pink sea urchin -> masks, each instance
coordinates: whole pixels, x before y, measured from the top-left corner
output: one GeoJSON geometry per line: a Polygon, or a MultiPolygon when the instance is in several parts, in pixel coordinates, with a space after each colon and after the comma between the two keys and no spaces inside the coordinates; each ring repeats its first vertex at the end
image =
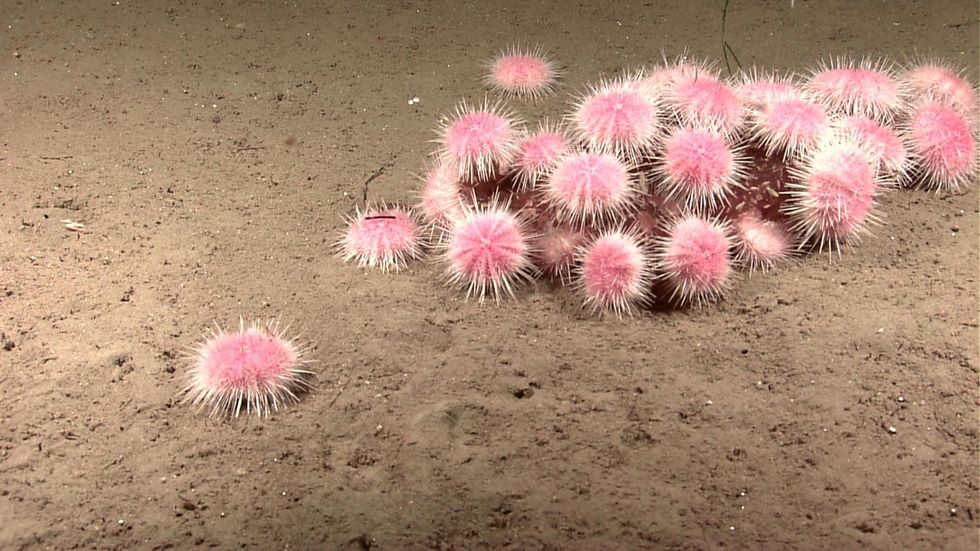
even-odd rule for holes
{"type": "Polygon", "coordinates": [[[655,172],[659,178],[661,187],[667,199],[676,200],[697,211],[713,208],[720,203],[726,203],[729,195],[738,183],[743,171],[742,161],[723,136],[711,129],[679,127],[664,140],[662,158],[655,166],[655,172]]]}
{"type": "Polygon", "coordinates": [[[548,223],[533,240],[534,244],[533,260],[535,264],[545,275],[556,276],[564,283],[570,278],[572,265],[574,264],[577,250],[585,237],[583,233],[563,224],[554,224],[548,223]]]}
{"type": "Polygon", "coordinates": [[[456,168],[459,177],[469,182],[486,180],[509,168],[516,152],[517,124],[513,116],[499,105],[486,102],[479,108],[471,108],[464,101],[457,106],[455,115],[446,122],[439,131],[440,157],[445,164],[456,168]]]}
{"type": "Polygon", "coordinates": [[[854,114],[862,114],[879,121],[887,122],[892,121],[905,105],[904,94],[893,75],[894,71],[888,62],[865,59],[856,65],[845,58],[838,58],[828,64],[824,63],[814,71],[806,85],[806,89],[814,96],[817,101],[825,105],[829,111],[847,115],[854,114]]]}
{"type": "Polygon", "coordinates": [[[907,88],[910,96],[916,100],[933,101],[957,111],[963,117],[975,124],[980,107],[976,91],[973,86],[954,70],[944,63],[933,61],[919,61],[911,64],[900,76],[900,80],[907,88]]]}
{"type": "Polygon", "coordinates": [[[448,225],[451,220],[459,216],[462,212],[461,202],[462,194],[462,187],[456,171],[447,165],[443,164],[436,164],[430,168],[422,179],[422,188],[420,194],[420,208],[427,222],[434,226],[438,225],[443,226],[448,225]]]}
{"type": "Polygon", "coordinates": [[[876,160],[864,145],[852,139],[829,139],[821,145],[797,167],[792,169],[795,180],[788,185],[789,202],[785,210],[794,222],[794,227],[806,243],[814,244],[819,250],[838,251],[842,243],[855,240],[867,231],[867,223],[875,221],[872,209],[881,184],[876,173],[876,160]]]}
{"type": "Polygon", "coordinates": [[[418,226],[409,212],[398,207],[390,207],[382,205],[369,207],[362,213],[358,207],[356,214],[348,220],[348,226],[337,246],[345,261],[356,260],[359,266],[380,269],[383,273],[393,269],[397,272],[405,262],[418,258],[422,252],[421,238],[418,226]]]}
{"type": "Polygon", "coordinates": [[[821,106],[800,97],[784,97],[773,99],[753,110],[750,116],[750,132],[752,139],[764,147],[769,156],[780,152],[785,160],[804,153],[815,146],[830,128],[830,118],[821,106]]]}
{"type": "Polygon", "coordinates": [[[745,120],[744,106],[735,91],[725,83],[710,74],[688,74],[681,77],[674,83],[668,102],[682,124],[701,127],[708,126],[714,128],[727,137],[734,137],[741,129],[745,120]]]}
{"type": "Polygon", "coordinates": [[[651,297],[650,284],[652,277],[651,260],[639,232],[617,229],[604,232],[583,248],[580,255],[579,286],[585,296],[585,305],[593,311],[612,311],[619,316],[632,314],[633,308],[649,301],[651,297]]]}
{"type": "Polygon", "coordinates": [[[659,276],[671,290],[670,299],[680,304],[693,303],[699,306],[721,297],[730,284],[731,270],[731,242],[726,224],[720,222],[689,215],[676,219],[670,223],[664,236],[658,239],[656,256],[660,272],[659,276]]]}
{"type": "Polygon", "coordinates": [[[596,86],[592,86],[589,92],[578,100],[570,117],[578,138],[589,150],[601,153],[612,153],[632,163],[654,146],[661,130],[659,107],[650,94],[646,93],[642,82],[631,78],[621,78],[616,80],[605,81],[596,86]]]}
{"type": "Polygon", "coordinates": [[[511,47],[492,60],[489,65],[489,72],[485,79],[488,86],[495,91],[512,96],[536,99],[548,94],[553,90],[557,80],[557,72],[554,63],[543,54],[540,49],[527,50],[516,47],[511,47]]]}
{"type": "Polygon", "coordinates": [[[750,271],[758,269],[765,272],[772,267],[776,262],[789,256],[793,247],[793,240],[791,235],[781,222],[764,219],[758,211],[751,210],[743,213],[735,220],[734,227],[735,263],[747,265],[750,271]]]}
{"type": "Polygon", "coordinates": [[[897,179],[902,179],[907,175],[909,168],[909,158],[907,149],[901,137],[890,127],[863,115],[852,115],[840,119],[836,124],[839,131],[851,136],[867,147],[874,157],[879,160],[881,172],[897,179]]]}
{"type": "Polygon", "coordinates": [[[977,142],[966,119],[955,110],[937,102],[926,102],[917,106],[907,122],[904,134],[907,138],[913,163],[913,169],[910,176],[917,187],[939,191],[957,190],[962,186],[970,183],[976,175],[977,157],[977,142]]]}
{"type": "Polygon", "coordinates": [[[304,350],[292,340],[284,337],[285,330],[281,330],[277,321],[263,325],[256,321],[246,327],[244,320],[240,320],[239,331],[232,333],[218,330],[196,348],[190,374],[191,382],[184,390],[184,402],[189,402],[200,410],[206,408],[211,416],[232,414],[236,417],[244,410],[248,414],[266,416],[298,400],[298,395],[312,388],[311,380],[313,373],[305,368],[304,350]]]}
{"type": "Polygon", "coordinates": [[[449,281],[452,285],[467,288],[467,296],[478,296],[481,302],[490,294],[498,302],[504,293],[513,296],[515,285],[522,281],[529,281],[533,279],[535,271],[531,258],[530,238],[522,221],[506,208],[493,201],[486,206],[475,205],[465,208],[462,216],[453,222],[444,244],[449,281]]]}
{"type": "Polygon", "coordinates": [[[537,131],[523,138],[518,144],[517,153],[514,164],[515,178],[519,190],[534,189],[538,181],[544,178],[557,164],[570,148],[567,137],[558,129],[544,122],[537,131]]]}
{"type": "Polygon", "coordinates": [[[576,152],[563,158],[549,176],[542,190],[545,200],[555,213],[557,219],[580,226],[590,223],[603,223],[620,217],[634,202],[638,194],[626,164],[614,155],[606,153],[576,152]]]}

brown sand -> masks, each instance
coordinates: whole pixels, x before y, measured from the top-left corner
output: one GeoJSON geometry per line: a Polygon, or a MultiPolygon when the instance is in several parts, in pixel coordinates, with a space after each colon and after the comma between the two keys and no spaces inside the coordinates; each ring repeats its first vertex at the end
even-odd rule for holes
{"type": "MultiPolygon", "coordinates": [[[[0,331],[0,549],[182,549],[194,546],[264,549],[593,549],[978,548],[978,191],[943,196],[898,190],[882,201],[887,223],[836,262],[820,256],[741,280],[724,303],[701,310],[652,311],[623,322],[583,315],[576,295],[541,283],[499,307],[468,302],[442,284],[439,264],[424,262],[397,276],[359,270],[334,258],[331,245],[371,174],[370,197],[410,201],[439,116],[461,98],[482,99],[481,61],[513,41],[543,44],[560,62],[566,76],[557,100],[519,109],[529,117],[561,114],[563,98],[598,77],[658,60],[661,48],[720,59],[721,1],[624,3],[454,2],[213,2],[4,0],[0,6],[0,331]],[[239,317],[282,315],[314,346],[320,390],[271,420],[210,421],[175,402],[187,365],[181,355],[213,320],[234,325],[239,317]],[[63,219],[84,223],[84,233],[67,230],[63,219]]],[[[887,2],[731,1],[727,37],[742,63],[798,69],[829,53],[900,57],[915,51],[937,54],[977,75],[977,2],[887,2]]]]}

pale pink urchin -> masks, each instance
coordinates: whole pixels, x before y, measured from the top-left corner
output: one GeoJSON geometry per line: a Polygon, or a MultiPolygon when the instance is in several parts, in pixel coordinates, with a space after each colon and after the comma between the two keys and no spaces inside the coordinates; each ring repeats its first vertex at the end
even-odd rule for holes
{"type": "Polygon", "coordinates": [[[691,214],[670,222],[664,236],[658,239],[657,262],[660,272],[659,276],[671,290],[670,299],[680,304],[694,303],[700,306],[721,297],[729,286],[732,271],[731,242],[727,225],[722,222],[700,218],[691,214]]]}
{"type": "Polygon", "coordinates": [[[877,161],[864,145],[852,139],[844,138],[829,140],[822,144],[798,166],[791,169],[795,180],[788,185],[789,202],[785,211],[794,222],[794,229],[801,235],[803,242],[816,246],[818,250],[835,251],[839,252],[841,244],[858,239],[863,233],[867,233],[867,223],[877,221],[872,211],[881,185],[876,172],[877,161]]]}
{"type": "Polygon", "coordinates": [[[687,75],[681,77],[675,82],[668,98],[668,103],[682,124],[693,126],[711,126],[727,137],[733,137],[739,133],[745,120],[744,107],[739,97],[731,87],[709,74],[687,75]]]}
{"type": "Polygon", "coordinates": [[[533,239],[534,246],[533,259],[536,266],[544,273],[550,276],[557,276],[563,284],[569,280],[572,266],[575,261],[576,252],[585,237],[583,233],[569,226],[561,224],[548,224],[533,239]]]}
{"type": "Polygon", "coordinates": [[[727,204],[729,196],[743,174],[743,161],[724,137],[715,131],[707,128],[679,127],[665,139],[661,158],[654,169],[666,198],[678,201],[697,211],[714,208],[719,204],[727,204]]]}
{"type": "Polygon", "coordinates": [[[789,159],[804,153],[815,146],[825,135],[830,127],[830,118],[821,106],[802,98],[787,97],[772,100],[753,110],[750,116],[750,133],[753,140],[762,145],[770,156],[781,152],[783,159],[789,159]]]}
{"type": "Polygon", "coordinates": [[[818,102],[824,103],[830,111],[845,114],[861,114],[883,122],[890,122],[905,107],[905,96],[898,83],[892,75],[894,71],[889,63],[880,60],[876,61],[865,59],[857,65],[844,58],[839,58],[828,64],[824,63],[814,71],[806,84],[806,88],[818,102]]]}
{"type": "Polygon", "coordinates": [[[909,176],[913,186],[925,189],[933,189],[939,192],[949,190],[958,190],[961,186],[970,184],[976,176],[977,160],[977,142],[966,119],[953,109],[936,102],[926,102],[917,106],[906,123],[905,134],[914,167],[909,176]]]}
{"type": "Polygon", "coordinates": [[[405,262],[416,259],[422,255],[422,241],[418,226],[410,213],[400,207],[390,207],[382,205],[369,207],[362,213],[359,207],[354,217],[348,217],[348,227],[337,244],[344,261],[356,260],[358,265],[362,267],[379,268],[383,273],[393,269],[397,272],[405,262]]]}
{"type": "Polygon", "coordinates": [[[616,80],[602,82],[597,86],[591,86],[590,91],[578,100],[570,117],[579,141],[592,151],[603,153],[612,153],[634,163],[644,154],[652,149],[660,135],[661,123],[658,105],[636,79],[621,78],[616,80]]]}
{"type": "Polygon", "coordinates": [[[509,167],[516,153],[517,123],[513,116],[498,104],[489,104],[486,100],[480,108],[470,108],[465,101],[457,105],[455,115],[442,125],[439,131],[440,157],[443,162],[456,168],[459,177],[469,182],[487,180],[509,167]]]}
{"type": "Polygon", "coordinates": [[[220,328],[196,348],[190,371],[190,383],[183,391],[185,403],[189,402],[199,410],[208,409],[210,415],[238,415],[244,410],[248,414],[265,416],[297,401],[300,394],[311,389],[313,373],[304,368],[310,362],[304,358],[305,351],[292,340],[284,337],[285,330],[280,330],[278,322],[271,322],[265,325],[255,322],[246,327],[244,320],[240,320],[239,332],[228,333],[220,328]]]}
{"type": "Polygon", "coordinates": [[[942,63],[933,61],[921,61],[912,63],[900,76],[900,81],[908,88],[909,96],[918,100],[934,101],[953,109],[968,120],[975,124],[980,109],[976,89],[959,74],[948,66],[942,63]]]}
{"type": "Polygon", "coordinates": [[[794,243],[792,236],[781,222],[764,219],[758,211],[750,210],[739,215],[734,224],[735,263],[747,265],[751,271],[758,269],[762,271],[767,271],[778,261],[788,257],[791,253],[794,243]]]}
{"type": "Polygon", "coordinates": [[[462,195],[462,187],[456,170],[445,164],[439,163],[430,168],[422,179],[423,184],[420,196],[420,208],[427,222],[434,226],[445,226],[462,213],[461,199],[462,195]]]}
{"type": "Polygon", "coordinates": [[[890,128],[864,115],[852,115],[839,120],[836,124],[840,132],[851,136],[866,146],[875,158],[879,159],[881,171],[897,179],[902,179],[907,175],[909,168],[909,158],[907,148],[898,134],[890,128]]]}
{"type": "Polygon", "coordinates": [[[582,249],[580,256],[580,266],[578,270],[578,285],[585,296],[585,306],[591,309],[593,313],[599,311],[612,311],[620,317],[624,314],[631,315],[634,307],[647,303],[651,297],[650,285],[652,277],[651,258],[645,247],[643,238],[636,231],[618,230],[610,230],[601,234],[582,249]]]}
{"type": "Polygon", "coordinates": [[[489,73],[484,81],[495,91],[512,96],[537,99],[552,92],[558,77],[554,62],[550,60],[538,49],[531,51],[516,47],[512,47],[497,56],[489,65],[489,73]]]}
{"type": "Polygon", "coordinates": [[[802,93],[796,84],[792,76],[782,76],[753,67],[747,72],[742,74],[736,82],[734,88],[737,95],[746,106],[752,108],[759,108],[775,100],[802,97],[802,93]]]}
{"type": "Polygon", "coordinates": [[[558,221],[566,221],[577,226],[608,222],[617,219],[632,206],[638,194],[627,165],[616,156],[608,153],[575,152],[561,159],[544,184],[542,191],[545,200],[554,212],[558,221]]]}
{"type": "Polygon", "coordinates": [[[462,216],[454,221],[444,243],[448,277],[451,285],[466,288],[468,298],[475,294],[482,303],[489,294],[498,302],[504,293],[513,296],[515,285],[523,281],[531,281],[536,273],[531,259],[532,251],[529,236],[521,219],[505,207],[492,201],[487,205],[475,205],[465,208],[462,216]]]}
{"type": "Polygon", "coordinates": [[[543,178],[556,166],[559,161],[570,149],[568,138],[558,129],[544,122],[537,131],[525,137],[519,142],[513,167],[517,186],[519,190],[534,189],[538,181],[543,178]]]}

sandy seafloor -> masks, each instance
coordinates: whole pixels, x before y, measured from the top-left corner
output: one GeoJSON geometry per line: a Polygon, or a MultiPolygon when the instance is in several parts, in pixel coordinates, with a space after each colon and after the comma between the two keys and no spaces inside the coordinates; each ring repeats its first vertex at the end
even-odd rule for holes
{"type": "MultiPolygon", "coordinates": [[[[880,201],[885,223],[834,262],[818,255],[740,280],[722,303],[702,309],[655,308],[623,321],[588,316],[575,292],[539,283],[498,306],[470,301],[445,285],[440,263],[431,259],[393,276],[339,262],[331,248],[371,174],[370,198],[411,203],[439,119],[461,99],[482,100],[483,61],[511,43],[541,44],[557,59],[565,77],[554,99],[514,108],[526,118],[560,117],[568,98],[596,79],[659,61],[662,51],[720,59],[722,2],[465,2],[1,1],[0,6],[0,491],[0,549],[233,549],[978,549],[978,195],[976,183],[958,195],[894,190],[880,201]],[[177,403],[188,365],[183,355],[213,322],[234,326],[239,317],[282,317],[312,346],[319,388],[289,410],[266,420],[211,420],[177,403]],[[64,219],[84,224],[84,233],[66,230],[64,219]]],[[[727,39],[742,64],[802,70],[824,56],[934,54],[977,76],[977,2],[734,1],[728,6],[727,39]]]]}

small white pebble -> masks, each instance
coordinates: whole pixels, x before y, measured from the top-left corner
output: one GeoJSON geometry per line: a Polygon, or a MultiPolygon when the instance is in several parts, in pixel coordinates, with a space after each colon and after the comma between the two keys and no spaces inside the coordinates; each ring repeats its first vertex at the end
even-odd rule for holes
{"type": "Polygon", "coordinates": [[[899,396],[897,399],[898,402],[905,402],[905,398],[903,396],[899,396]]]}
{"type": "Polygon", "coordinates": [[[284,490],[281,494],[282,496],[286,496],[286,492],[284,490]]]}
{"type": "Polygon", "coordinates": [[[889,426],[888,428],[888,432],[892,434],[893,434],[897,433],[897,429],[893,426],[889,426]]]}
{"type": "Polygon", "coordinates": [[[119,519],[118,522],[119,525],[124,525],[124,521],[123,519],[119,519]]]}
{"type": "Polygon", "coordinates": [[[713,405],[713,401],[711,400],[707,400],[706,405],[713,405]]]}

